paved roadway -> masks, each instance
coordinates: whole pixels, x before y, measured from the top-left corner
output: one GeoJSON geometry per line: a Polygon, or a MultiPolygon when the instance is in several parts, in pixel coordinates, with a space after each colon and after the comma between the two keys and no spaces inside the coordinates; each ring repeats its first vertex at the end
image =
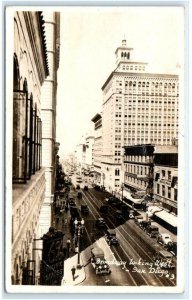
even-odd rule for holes
{"type": "MultiPolygon", "coordinates": [[[[85,203],[89,206],[90,212],[88,215],[82,215],[85,221],[85,227],[84,238],[82,242],[81,249],[82,249],[81,256],[84,262],[86,274],[86,279],[81,285],[97,285],[138,286],[174,286],[176,283],[176,270],[169,270],[158,267],[154,265],[153,256],[153,251],[154,247],[162,248],[155,240],[151,238],[131,220],[127,220],[124,224],[120,225],[116,224],[114,217],[114,212],[115,208],[109,206],[109,210],[107,215],[102,215],[99,211],[99,207],[106,202],[105,201],[106,193],[95,190],[89,186],[89,191],[84,191],[81,189],[83,196],[81,200],[77,199],[76,204],[79,209],[81,204],[85,203]],[[90,255],[91,249],[95,244],[99,245],[104,251],[106,260],[110,263],[111,270],[111,274],[106,276],[100,275],[96,275],[90,261],[90,255]],[[108,228],[115,228],[117,236],[120,242],[120,246],[113,246],[109,247],[104,238],[104,231],[95,228],[95,220],[99,217],[104,217],[107,224],[108,228]]],[[[75,185],[75,176],[73,176],[72,181],[75,185]]],[[[84,183],[81,183],[81,187],[83,187],[84,183]]]]}

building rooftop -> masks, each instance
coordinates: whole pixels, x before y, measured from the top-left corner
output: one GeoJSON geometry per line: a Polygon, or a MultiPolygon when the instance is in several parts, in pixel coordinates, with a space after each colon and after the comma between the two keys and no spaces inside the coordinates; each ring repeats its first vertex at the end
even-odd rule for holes
{"type": "Polygon", "coordinates": [[[174,145],[156,145],[155,148],[154,154],[158,154],[171,153],[177,154],[178,152],[178,147],[174,145]]]}

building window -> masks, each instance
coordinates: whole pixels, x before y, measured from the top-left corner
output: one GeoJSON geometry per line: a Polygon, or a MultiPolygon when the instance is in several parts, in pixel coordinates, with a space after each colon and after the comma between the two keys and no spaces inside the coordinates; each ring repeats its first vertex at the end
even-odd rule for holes
{"type": "Polygon", "coordinates": [[[168,171],[168,179],[170,182],[171,178],[171,171],[168,171]]]}
{"type": "Polygon", "coordinates": [[[165,185],[162,185],[162,196],[165,196],[165,185]]]}
{"type": "Polygon", "coordinates": [[[23,90],[17,90],[14,85],[13,98],[13,161],[13,183],[26,183],[31,177],[31,175],[41,168],[41,150],[42,128],[42,124],[40,119],[37,114],[37,107],[33,108],[33,98],[32,93],[30,97],[28,95],[27,81],[24,80],[23,90]]]}
{"type": "Polygon", "coordinates": [[[174,189],[174,200],[177,201],[177,189],[174,189]]]}
{"type": "Polygon", "coordinates": [[[168,198],[171,199],[171,187],[168,187],[168,198]]]}
{"type": "Polygon", "coordinates": [[[165,170],[162,170],[162,178],[165,178],[165,170]]]}
{"type": "Polygon", "coordinates": [[[160,192],[160,188],[158,183],[157,185],[157,194],[161,193],[160,192]]]}
{"type": "Polygon", "coordinates": [[[119,172],[120,174],[119,170],[120,169],[115,169],[115,176],[119,176],[119,172]]]}

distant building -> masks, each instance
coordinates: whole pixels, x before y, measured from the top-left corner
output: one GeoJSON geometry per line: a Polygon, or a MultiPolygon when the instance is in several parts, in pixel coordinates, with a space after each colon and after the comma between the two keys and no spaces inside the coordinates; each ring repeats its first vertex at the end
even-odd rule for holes
{"type": "Polygon", "coordinates": [[[102,178],[101,159],[102,161],[102,118],[101,114],[96,114],[92,119],[91,121],[94,123],[94,138],[93,153],[93,157],[94,175],[94,180],[95,184],[99,186],[103,185],[102,178]]]}
{"type": "Polygon", "coordinates": [[[123,180],[123,173],[121,168],[123,153],[122,147],[127,146],[146,144],[163,145],[170,145],[177,143],[178,135],[178,99],[179,95],[178,76],[169,74],[155,74],[147,72],[147,64],[142,62],[137,62],[132,59],[133,48],[128,48],[124,39],[121,46],[116,49],[116,68],[109,76],[102,87],[103,95],[102,128],[103,147],[102,152],[102,166],[105,177],[105,185],[107,190],[112,192],[116,189],[120,189],[121,183],[123,180]]]}
{"type": "Polygon", "coordinates": [[[76,147],[75,154],[75,158],[77,167],[80,171],[81,172],[83,171],[81,170],[85,168],[85,163],[86,151],[86,147],[85,143],[81,142],[83,143],[78,144],[76,147]]]}
{"type": "Polygon", "coordinates": [[[85,139],[86,150],[85,153],[85,170],[89,172],[92,172],[93,170],[93,148],[94,140],[94,136],[90,135],[88,135],[85,139]]]}
{"type": "Polygon", "coordinates": [[[178,190],[178,150],[177,146],[156,146],[154,154],[154,199],[161,203],[163,207],[175,213],[177,213],[178,190]]]}

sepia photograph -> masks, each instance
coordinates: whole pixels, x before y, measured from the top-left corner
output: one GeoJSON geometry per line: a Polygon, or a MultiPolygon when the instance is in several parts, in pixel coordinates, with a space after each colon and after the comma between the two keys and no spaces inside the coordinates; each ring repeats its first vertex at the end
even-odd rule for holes
{"type": "Polygon", "coordinates": [[[185,192],[184,187],[185,133],[184,118],[185,96],[184,90],[185,26],[185,15],[183,6],[81,6],[46,7],[15,6],[6,8],[6,99],[5,103],[6,173],[5,278],[6,292],[11,293],[70,293],[74,292],[113,293],[183,293],[185,288],[184,255],[185,192]]]}

